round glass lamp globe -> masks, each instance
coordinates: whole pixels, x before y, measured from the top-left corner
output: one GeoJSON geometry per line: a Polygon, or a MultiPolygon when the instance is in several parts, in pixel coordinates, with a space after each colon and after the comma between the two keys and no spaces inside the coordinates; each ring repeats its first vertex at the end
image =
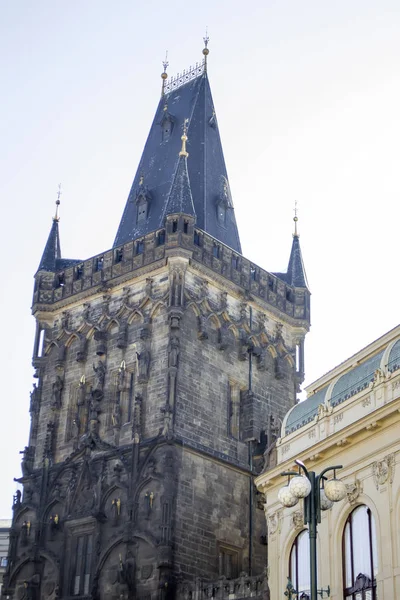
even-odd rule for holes
{"type": "Polygon", "coordinates": [[[333,505],[333,501],[329,499],[327,497],[324,489],[320,489],[320,506],[321,510],[329,510],[333,505]]]}
{"type": "Polygon", "coordinates": [[[311,484],[308,478],[304,476],[299,475],[292,478],[289,485],[290,492],[297,498],[304,498],[308,496],[311,490],[311,484]]]}
{"type": "Polygon", "coordinates": [[[325,483],[324,487],[327,498],[333,502],[337,502],[342,500],[346,495],[346,488],[345,484],[341,481],[337,479],[331,479],[325,483]]]}
{"type": "Polygon", "coordinates": [[[290,490],[288,485],[286,485],[279,490],[278,495],[278,500],[286,507],[291,507],[296,505],[298,501],[298,498],[293,495],[290,490]]]}

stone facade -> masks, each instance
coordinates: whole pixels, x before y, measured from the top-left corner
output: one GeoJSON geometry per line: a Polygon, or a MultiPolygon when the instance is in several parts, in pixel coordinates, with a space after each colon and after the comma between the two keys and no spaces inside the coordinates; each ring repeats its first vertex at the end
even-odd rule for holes
{"type": "MultiPolygon", "coordinates": [[[[239,255],[233,270],[232,250],[220,244],[220,259],[213,257],[210,236],[196,231],[179,216],[168,218],[162,244],[156,246],[157,232],[145,239],[143,253],[135,257],[130,243],[118,255],[115,250],[58,273],[37,272],[33,308],[37,329],[33,362],[37,381],[31,394],[31,434],[22,461],[23,495],[15,497],[7,587],[9,597],[49,598],[132,598],[185,597],[188,589],[199,595],[205,584],[223,575],[234,582],[242,572],[261,576],[266,561],[265,522],[252,481],[266,445],[272,441],[274,426],[294,403],[303,368],[296,367],[296,346],[301,344],[309,325],[309,296],[307,290],[291,288],[274,276],[258,270],[256,278],[250,271],[250,263],[239,255]],[[176,232],[168,221],[173,218],[180,222],[176,232]]],[[[245,595],[253,595],[261,584],[248,584],[245,595]]],[[[219,585],[221,595],[229,587],[219,585]]]]}
{"type": "MultiPolygon", "coordinates": [[[[291,508],[284,508],[278,500],[278,491],[287,482],[280,474],[296,467],[294,460],[301,459],[308,469],[319,473],[329,466],[344,465],[337,475],[346,483],[347,495],[344,500],[333,504],[330,510],[322,511],[321,522],[318,526],[318,586],[326,590],[329,584],[331,600],[375,598],[382,600],[392,600],[400,595],[400,550],[398,533],[400,514],[400,474],[397,465],[400,455],[399,429],[400,423],[400,327],[396,327],[325,375],[307,388],[308,399],[291,410],[283,421],[281,436],[270,451],[269,466],[256,480],[257,487],[265,496],[265,515],[268,528],[268,567],[271,598],[283,598],[290,569],[290,555],[297,537],[305,529],[301,502],[291,508]],[[364,571],[354,571],[352,583],[344,586],[344,531],[352,512],[359,507],[366,507],[375,524],[376,554],[369,582],[364,571]],[[344,595],[344,587],[353,588],[344,595]]],[[[359,538],[364,533],[359,530],[351,534],[359,538]]]]}

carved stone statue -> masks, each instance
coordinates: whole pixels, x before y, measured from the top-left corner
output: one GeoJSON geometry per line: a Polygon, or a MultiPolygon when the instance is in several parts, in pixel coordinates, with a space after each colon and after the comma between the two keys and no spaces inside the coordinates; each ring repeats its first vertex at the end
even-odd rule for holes
{"type": "Polygon", "coordinates": [[[118,384],[117,382],[118,390],[120,391],[124,389],[125,378],[126,374],[126,368],[125,361],[122,361],[118,371],[118,384]]]}
{"type": "Polygon", "coordinates": [[[39,400],[40,392],[35,382],[33,385],[32,393],[31,391],[30,396],[30,409],[29,409],[31,413],[37,413],[39,409],[39,400]]]}
{"type": "Polygon", "coordinates": [[[20,508],[19,507],[21,503],[21,491],[19,490],[18,489],[13,497],[13,509],[18,508],[20,508]]]}
{"type": "Polygon", "coordinates": [[[114,409],[112,415],[112,424],[114,428],[119,428],[121,425],[121,410],[120,403],[116,402],[114,406],[114,409]]]}
{"type": "Polygon", "coordinates": [[[19,453],[23,455],[22,459],[21,464],[22,475],[25,477],[29,475],[31,473],[32,465],[32,449],[34,449],[27,446],[19,453]]]}
{"type": "Polygon", "coordinates": [[[98,360],[97,367],[93,364],[93,369],[95,373],[95,382],[94,389],[98,391],[102,391],[104,386],[105,377],[106,369],[104,362],[100,360],[98,360]]]}
{"type": "Polygon", "coordinates": [[[114,498],[111,503],[111,508],[113,524],[117,525],[120,519],[121,511],[121,499],[119,498],[114,498]]]}
{"type": "Polygon", "coordinates": [[[150,352],[145,348],[141,352],[137,354],[139,373],[139,381],[146,381],[148,378],[150,362],[150,352]]]}
{"type": "Polygon", "coordinates": [[[128,591],[132,593],[135,591],[135,573],[136,567],[135,560],[131,552],[128,552],[127,556],[123,562],[121,554],[119,557],[118,582],[126,586],[128,591]]]}
{"type": "Polygon", "coordinates": [[[169,367],[177,367],[178,365],[179,351],[179,338],[175,336],[171,337],[170,342],[168,347],[169,359],[169,367]]]}
{"type": "Polygon", "coordinates": [[[57,375],[52,387],[52,407],[56,409],[60,409],[61,407],[61,402],[62,392],[64,385],[62,378],[58,375],[57,375]]]}
{"type": "Polygon", "coordinates": [[[77,399],[77,405],[82,407],[85,403],[86,399],[86,384],[82,377],[79,383],[77,399]]]}

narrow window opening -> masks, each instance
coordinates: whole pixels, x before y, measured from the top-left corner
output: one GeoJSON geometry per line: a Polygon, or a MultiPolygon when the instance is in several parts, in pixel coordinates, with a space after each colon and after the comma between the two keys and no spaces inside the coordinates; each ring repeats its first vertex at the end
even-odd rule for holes
{"type": "Polygon", "coordinates": [[[252,280],[255,281],[257,280],[257,272],[256,268],[252,265],[250,268],[250,275],[252,280]]]}
{"type": "Polygon", "coordinates": [[[144,250],[144,241],[142,240],[138,240],[140,241],[136,242],[136,254],[138,255],[143,254],[144,250]]]}
{"type": "Polygon", "coordinates": [[[177,220],[173,220],[172,223],[172,231],[173,233],[177,232],[178,228],[178,222],[177,220]]]}
{"type": "Polygon", "coordinates": [[[75,270],[75,280],[79,280],[82,278],[83,274],[83,265],[78,265],[75,270]]]}
{"type": "Polygon", "coordinates": [[[291,289],[287,288],[286,291],[286,300],[289,302],[293,302],[293,293],[291,289]]]}
{"type": "Polygon", "coordinates": [[[65,276],[64,272],[62,272],[58,274],[57,279],[57,287],[63,287],[65,284],[65,276]]]}
{"type": "Polygon", "coordinates": [[[183,231],[186,234],[188,234],[189,224],[189,222],[185,220],[184,222],[183,231]]]}
{"type": "Polygon", "coordinates": [[[165,230],[162,230],[157,233],[157,246],[160,246],[165,244],[165,230]]]}
{"type": "Polygon", "coordinates": [[[239,256],[235,255],[232,255],[231,264],[233,269],[238,270],[239,270],[240,266],[239,256]]]}
{"type": "Polygon", "coordinates": [[[268,277],[268,288],[270,291],[274,291],[274,279],[272,277],[268,277]]]}
{"type": "Polygon", "coordinates": [[[216,258],[220,258],[220,246],[218,244],[214,243],[213,246],[213,256],[216,258]]]}
{"type": "Polygon", "coordinates": [[[201,245],[201,237],[198,231],[195,230],[194,233],[194,244],[200,247],[201,245]]]}
{"type": "Polygon", "coordinates": [[[123,258],[123,248],[120,248],[115,251],[115,262],[118,263],[122,262],[123,258]]]}

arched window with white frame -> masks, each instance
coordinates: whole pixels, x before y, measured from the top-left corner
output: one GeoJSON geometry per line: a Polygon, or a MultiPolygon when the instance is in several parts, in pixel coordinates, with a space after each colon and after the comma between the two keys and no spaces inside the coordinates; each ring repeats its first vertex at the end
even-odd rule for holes
{"type": "Polygon", "coordinates": [[[344,595],[344,600],[377,600],[376,584],[377,566],[378,568],[376,534],[375,521],[370,509],[365,505],[360,505],[352,511],[348,517],[344,528],[342,544],[343,558],[343,573],[344,595]]]}
{"type": "Polygon", "coordinates": [[[302,530],[296,538],[291,549],[289,563],[289,576],[294,588],[297,592],[299,598],[308,599],[310,592],[310,547],[308,530],[302,530]]]}

